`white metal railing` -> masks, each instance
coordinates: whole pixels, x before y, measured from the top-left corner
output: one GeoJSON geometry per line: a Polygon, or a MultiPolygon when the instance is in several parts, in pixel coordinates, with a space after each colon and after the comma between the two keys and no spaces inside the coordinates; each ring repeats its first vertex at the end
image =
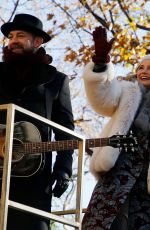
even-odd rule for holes
{"type": "MultiPolygon", "coordinates": [[[[81,230],[82,207],[82,192],[83,170],[83,161],[85,149],[85,138],[80,135],[75,133],[75,132],[68,129],[47,119],[40,116],[14,104],[7,104],[3,105],[0,105],[0,111],[5,109],[7,113],[6,126],[5,149],[4,163],[3,168],[2,185],[0,213],[0,230],[6,230],[7,224],[8,207],[26,211],[26,212],[30,212],[35,214],[55,221],[75,228],[81,230]],[[32,207],[28,206],[9,200],[10,176],[11,178],[11,164],[13,144],[14,126],[15,115],[16,111],[27,115],[36,119],[40,122],[42,122],[49,126],[54,127],[66,133],[71,135],[79,140],[78,164],[77,186],[76,197],[76,209],[70,211],[75,213],[75,220],[68,220],[60,215],[65,213],[65,211],[60,211],[58,215],[51,213],[46,212],[32,207]]],[[[67,214],[69,214],[69,210],[66,210],[67,214]]]]}

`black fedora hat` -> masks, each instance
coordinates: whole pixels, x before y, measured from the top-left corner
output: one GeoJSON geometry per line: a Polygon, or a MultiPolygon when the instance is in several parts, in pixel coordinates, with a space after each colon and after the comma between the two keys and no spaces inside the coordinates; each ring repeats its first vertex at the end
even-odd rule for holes
{"type": "Polygon", "coordinates": [[[8,37],[9,33],[14,30],[24,30],[28,32],[30,32],[38,36],[41,36],[43,39],[43,43],[49,42],[48,41],[52,38],[44,31],[43,30],[43,25],[41,21],[36,17],[32,15],[26,14],[17,14],[14,18],[12,22],[9,22],[5,23],[1,26],[1,30],[4,35],[4,36],[8,37]]]}

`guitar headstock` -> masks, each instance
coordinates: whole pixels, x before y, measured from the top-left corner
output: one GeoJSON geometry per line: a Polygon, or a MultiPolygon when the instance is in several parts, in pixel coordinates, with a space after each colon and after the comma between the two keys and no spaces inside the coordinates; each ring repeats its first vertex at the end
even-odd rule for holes
{"type": "Polygon", "coordinates": [[[124,149],[126,151],[130,150],[133,151],[135,150],[136,147],[137,149],[138,143],[137,137],[133,136],[132,131],[129,134],[125,135],[113,135],[113,136],[109,138],[109,146],[111,146],[115,148],[124,149]]]}

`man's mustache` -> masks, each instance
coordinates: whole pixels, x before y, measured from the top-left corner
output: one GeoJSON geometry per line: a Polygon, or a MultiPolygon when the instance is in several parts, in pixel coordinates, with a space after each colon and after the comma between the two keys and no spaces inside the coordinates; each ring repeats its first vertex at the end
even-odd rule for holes
{"type": "Polygon", "coordinates": [[[17,44],[12,44],[10,47],[10,49],[23,48],[21,45],[17,44]]]}

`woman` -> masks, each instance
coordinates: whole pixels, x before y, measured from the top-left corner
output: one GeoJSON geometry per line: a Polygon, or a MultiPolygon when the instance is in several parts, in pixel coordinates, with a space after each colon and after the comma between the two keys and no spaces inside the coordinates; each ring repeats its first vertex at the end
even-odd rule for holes
{"type": "Polygon", "coordinates": [[[127,134],[131,129],[137,137],[139,141],[138,148],[134,151],[120,151],[119,149],[110,147],[96,148],[91,158],[90,167],[91,171],[98,180],[82,222],[82,230],[150,230],[150,168],[149,164],[150,160],[150,147],[149,143],[150,135],[150,55],[146,55],[140,62],[135,77],[135,81],[127,81],[114,78],[114,70],[113,65],[110,61],[109,53],[112,47],[114,39],[107,41],[107,37],[106,30],[101,27],[97,27],[93,33],[95,45],[95,56],[92,58],[93,62],[89,63],[85,68],[83,76],[87,97],[93,109],[98,113],[102,115],[111,117],[101,134],[101,137],[111,136],[118,133],[123,134],[127,134]]]}

